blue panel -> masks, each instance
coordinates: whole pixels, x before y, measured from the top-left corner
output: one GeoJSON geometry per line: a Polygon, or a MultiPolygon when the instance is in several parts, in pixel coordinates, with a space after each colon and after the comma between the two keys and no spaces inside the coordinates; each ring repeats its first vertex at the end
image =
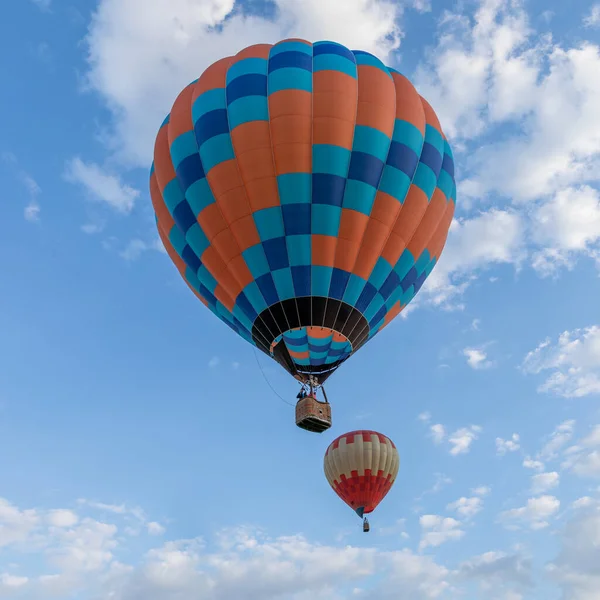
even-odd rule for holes
{"type": "Polygon", "coordinates": [[[209,173],[213,167],[221,163],[235,158],[230,136],[229,132],[215,137],[214,137],[204,143],[200,149],[200,154],[206,173],[209,173]]]}
{"type": "Polygon", "coordinates": [[[416,295],[421,288],[425,281],[427,277],[427,273],[423,272],[422,274],[418,276],[414,284],[415,294],[416,295]]]}
{"type": "Polygon", "coordinates": [[[341,218],[342,209],[335,206],[322,205],[318,204],[312,204],[312,219],[311,226],[313,234],[325,235],[337,237],[341,218]]]}
{"type": "Polygon", "coordinates": [[[414,283],[417,279],[418,275],[416,268],[412,267],[401,281],[401,285],[402,289],[406,292],[414,283]]]}
{"type": "Polygon", "coordinates": [[[280,301],[274,283],[273,279],[270,273],[267,273],[256,279],[256,282],[265,300],[269,306],[276,303],[280,301]]]}
{"type": "Polygon", "coordinates": [[[318,173],[334,175],[345,179],[347,175],[351,156],[351,152],[345,148],[338,146],[326,144],[314,144],[312,150],[312,169],[313,173],[318,173]]]}
{"type": "Polygon", "coordinates": [[[187,266],[189,266],[192,271],[197,272],[200,267],[201,263],[200,259],[196,255],[190,246],[186,245],[183,250],[181,254],[181,258],[183,259],[187,266]]]}
{"type": "Polygon", "coordinates": [[[182,188],[185,192],[194,182],[206,176],[205,175],[200,157],[196,149],[193,154],[189,155],[180,162],[176,169],[176,174],[182,188]]]}
{"type": "Polygon", "coordinates": [[[267,306],[265,299],[258,286],[256,282],[253,281],[244,288],[243,292],[248,299],[256,313],[259,314],[268,307],[267,306]]]}
{"type": "Polygon", "coordinates": [[[195,122],[194,129],[197,143],[200,148],[206,141],[216,136],[229,132],[227,113],[227,109],[223,108],[211,111],[203,115],[195,122]]]}
{"type": "Polygon", "coordinates": [[[410,178],[412,178],[418,165],[419,159],[418,155],[410,148],[407,145],[393,141],[390,146],[389,153],[387,159],[387,164],[392,166],[406,174],[410,178]]]}
{"type": "Polygon", "coordinates": [[[173,227],[169,233],[169,241],[176,252],[180,257],[184,249],[187,244],[185,237],[178,227],[173,227]]]}
{"type": "Polygon", "coordinates": [[[229,120],[229,125],[232,131],[241,124],[254,121],[268,121],[268,104],[265,97],[255,96],[248,96],[237,100],[229,106],[228,110],[229,120]]]}
{"type": "Polygon", "coordinates": [[[343,300],[345,302],[351,306],[355,306],[355,304],[359,297],[364,287],[365,287],[366,281],[360,277],[352,273],[350,276],[344,295],[343,300]]]}
{"type": "Polygon", "coordinates": [[[287,235],[286,239],[289,261],[291,266],[311,265],[311,235],[287,235]]]}
{"type": "Polygon", "coordinates": [[[317,173],[313,173],[312,178],[312,200],[313,204],[326,204],[341,207],[343,199],[346,182],[346,178],[336,175],[317,173]]]}
{"type": "Polygon", "coordinates": [[[208,270],[203,263],[198,270],[197,275],[198,279],[203,286],[213,293],[215,291],[217,284],[216,280],[208,270]]]}
{"type": "Polygon", "coordinates": [[[442,156],[438,150],[428,142],[425,142],[423,146],[422,152],[420,158],[420,162],[430,167],[437,179],[442,166],[442,156]]]}
{"type": "Polygon", "coordinates": [[[227,70],[226,81],[228,85],[234,80],[242,75],[253,74],[267,74],[267,59],[253,57],[255,58],[245,58],[231,65],[227,70]]]}
{"type": "Polygon", "coordinates": [[[279,54],[288,52],[292,51],[297,52],[301,52],[306,54],[312,57],[313,49],[312,45],[297,41],[285,41],[275,45],[270,49],[269,58],[271,58],[279,54]]]}
{"type": "Polygon", "coordinates": [[[266,74],[245,74],[234,79],[227,85],[226,94],[227,104],[229,105],[238,99],[249,96],[267,96],[267,78],[266,74]]]}
{"type": "Polygon", "coordinates": [[[286,241],[285,236],[262,241],[262,243],[271,271],[288,267],[289,263],[287,253],[286,241]]]}
{"type": "Polygon", "coordinates": [[[421,152],[424,140],[423,136],[418,128],[413,124],[401,119],[396,119],[392,136],[393,141],[404,145],[411,149],[419,156],[421,152]]]}
{"type": "Polygon", "coordinates": [[[175,209],[184,199],[184,194],[181,188],[179,181],[175,177],[166,185],[163,191],[162,195],[165,203],[171,215],[175,209]]]}
{"type": "Polygon", "coordinates": [[[374,327],[378,330],[378,324],[383,321],[387,313],[387,308],[384,306],[382,306],[373,317],[370,321],[369,324],[372,328],[374,327]]]}
{"type": "Polygon", "coordinates": [[[339,300],[342,300],[346,286],[350,277],[350,273],[344,270],[343,270],[334,267],[333,271],[329,291],[329,297],[339,300]]]}
{"type": "Polygon", "coordinates": [[[448,173],[453,179],[454,177],[454,162],[452,157],[451,157],[446,153],[444,153],[444,155],[442,165],[442,169],[448,173]]]}
{"type": "Polygon", "coordinates": [[[266,240],[279,237],[283,237],[285,234],[281,211],[281,207],[278,206],[259,210],[253,213],[254,220],[260,237],[263,242],[266,240]]]}
{"type": "Polygon", "coordinates": [[[290,268],[283,268],[272,272],[272,275],[280,300],[287,300],[285,299],[295,298],[294,285],[290,268]]]}
{"type": "Polygon", "coordinates": [[[333,269],[331,267],[319,266],[312,266],[311,279],[311,292],[313,296],[318,296],[327,297],[333,269]]]}
{"type": "Polygon", "coordinates": [[[279,193],[280,201],[282,205],[288,204],[311,203],[311,173],[289,173],[277,176],[278,189],[279,193]]]}
{"type": "Polygon", "coordinates": [[[426,195],[430,200],[437,184],[437,178],[431,169],[423,163],[420,163],[413,178],[413,184],[418,186],[426,195]]]}
{"type": "Polygon", "coordinates": [[[268,81],[268,91],[269,95],[281,90],[292,89],[302,90],[312,92],[312,73],[303,69],[293,68],[282,68],[270,74],[268,81]]]}
{"type": "Polygon", "coordinates": [[[425,141],[435,147],[440,153],[444,153],[444,140],[439,131],[427,123],[425,130],[425,141]]]}
{"type": "Polygon", "coordinates": [[[264,249],[261,243],[260,243],[246,249],[241,253],[251,273],[255,279],[268,272],[269,272],[269,265],[266,258],[264,249]]]}
{"type": "Polygon", "coordinates": [[[388,70],[386,66],[377,58],[369,53],[364,51],[353,50],[352,52],[355,56],[356,61],[358,65],[364,65],[376,67],[380,69],[383,72],[391,79],[391,75],[388,70]]]}
{"type": "Polygon", "coordinates": [[[238,295],[233,309],[233,313],[237,320],[241,322],[246,329],[252,330],[253,323],[257,316],[249,301],[246,297],[243,292],[238,295]]]}
{"type": "Polygon", "coordinates": [[[377,191],[377,189],[368,184],[355,180],[348,180],[344,196],[344,201],[343,205],[345,209],[353,209],[366,215],[370,215],[377,191]]]}
{"type": "Polygon", "coordinates": [[[340,72],[350,76],[356,79],[357,77],[357,68],[354,62],[351,62],[345,58],[334,54],[323,54],[314,57],[313,68],[314,72],[329,70],[340,72]]]}
{"type": "Polygon", "coordinates": [[[401,171],[391,166],[386,165],[378,190],[384,192],[398,199],[403,204],[411,184],[411,178],[401,171]]]}
{"type": "Polygon", "coordinates": [[[370,156],[373,156],[383,162],[386,160],[390,146],[390,139],[387,135],[372,127],[358,124],[355,128],[353,143],[353,153],[360,152],[370,156]]]}
{"type": "Polygon", "coordinates": [[[424,272],[431,259],[429,252],[426,247],[421,254],[417,259],[414,265],[417,271],[418,275],[424,272]]]}
{"type": "Polygon", "coordinates": [[[173,165],[177,169],[182,160],[191,155],[197,155],[198,148],[194,131],[187,131],[176,138],[170,145],[170,153],[173,165]]]}
{"type": "Polygon", "coordinates": [[[405,249],[394,267],[394,271],[399,275],[400,279],[403,279],[410,269],[413,267],[415,260],[411,252],[407,249],[405,249]]]}
{"type": "Polygon", "coordinates": [[[443,169],[442,169],[439,174],[437,182],[437,186],[444,194],[449,201],[452,193],[454,183],[450,175],[443,169]]]}
{"type": "Polygon", "coordinates": [[[334,42],[322,41],[315,43],[313,47],[313,54],[315,57],[326,54],[335,54],[344,57],[350,62],[355,63],[355,58],[353,53],[349,49],[342,45],[334,42]]]}
{"type": "Polygon", "coordinates": [[[368,281],[377,289],[381,288],[388,276],[392,271],[392,267],[383,257],[379,257],[373,270],[369,277],[368,281]]]}
{"type": "Polygon", "coordinates": [[[400,277],[395,271],[391,271],[384,283],[380,288],[379,292],[386,301],[389,299],[393,292],[397,289],[400,284],[400,277]]]}
{"type": "Polygon", "coordinates": [[[371,301],[377,293],[377,289],[367,281],[364,288],[355,304],[355,308],[363,314],[371,301]]]}
{"type": "Polygon", "coordinates": [[[353,150],[348,175],[348,179],[360,181],[377,188],[382,174],[384,163],[373,155],[358,151],[353,150]]]}
{"type": "Polygon", "coordinates": [[[207,91],[200,95],[194,102],[192,106],[192,122],[196,123],[201,116],[218,109],[223,109],[226,105],[226,94],[224,88],[216,88],[207,91]]]}
{"type": "Polygon", "coordinates": [[[270,74],[275,71],[284,68],[297,68],[312,72],[312,56],[305,54],[307,53],[292,50],[269,56],[268,67],[268,73],[270,74]]]}
{"type": "Polygon", "coordinates": [[[311,205],[307,203],[303,203],[301,204],[290,204],[282,205],[281,210],[282,210],[285,232],[286,236],[293,235],[311,234],[311,205]]]}
{"type": "Polygon", "coordinates": [[[202,178],[193,183],[186,191],[185,196],[195,215],[198,216],[206,207],[215,202],[214,196],[206,178],[202,178]]]}
{"type": "Polygon", "coordinates": [[[195,216],[187,201],[184,199],[174,210],[172,215],[176,224],[181,230],[185,234],[197,221],[195,216]]]}
{"type": "MultiPolygon", "coordinates": [[[[369,323],[381,309],[384,305],[384,301],[383,297],[379,294],[375,294],[373,298],[366,309],[363,315],[369,323]]],[[[384,309],[384,315],[385,313],[385,307],[384,309]]]]}

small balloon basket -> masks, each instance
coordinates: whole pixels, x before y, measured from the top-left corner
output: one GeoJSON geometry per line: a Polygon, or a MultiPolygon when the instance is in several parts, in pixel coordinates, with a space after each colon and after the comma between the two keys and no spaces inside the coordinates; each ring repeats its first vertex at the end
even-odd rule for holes
{"type": "Polygon", "coordinates": [[[296,405],[296,425],[305,430],[312,432],[321,433],[330,428],[332,423],[331,418],[331,405],[327,402],[322,402],[318,400],[311,394],[299,400],[296,405]]]}

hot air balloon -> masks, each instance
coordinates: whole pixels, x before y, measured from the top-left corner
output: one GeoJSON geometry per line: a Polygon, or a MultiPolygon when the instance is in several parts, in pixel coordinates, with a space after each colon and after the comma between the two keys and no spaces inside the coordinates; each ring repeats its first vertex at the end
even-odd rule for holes
{"type": "Polygon", "coordinates": [[[363,519],[363,531],[369,531],[369,523],[364,515],[371,513],[388,493],[396,478],[399,468],[399,454],[393,442],[386,436],[378,432],[367,430],[357,430],[339,436],[327,448],[324,459],[324,469],[327,480],[338,496],[363,519]]]}
{"type": "Polygon", "coordinates": [[[200,301],[236,333],[275,360],[309,391],[297,404],[297,425],[320,432],[331,426],[330,405],[316,400],[315,392],[336,369],[383,328],[411,301],[435,266],[442,252],[454,211],[456,191],[452,153],[434,111],[404,76],[365,51],[352,51],[335,42],[288,39],[272,45],[254,45],[211,65],[179,94],[157,134],[150,177],[150,190],[160,238],[182,277],[200,301]]]}

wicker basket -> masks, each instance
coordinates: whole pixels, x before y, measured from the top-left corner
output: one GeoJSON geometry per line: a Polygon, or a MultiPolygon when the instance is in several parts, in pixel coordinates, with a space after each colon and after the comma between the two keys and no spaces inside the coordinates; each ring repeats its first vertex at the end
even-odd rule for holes
{"type": "Polygon", "coordinates": [[[299,427],[308,431],[321,433],[331,427],[331,408],[329,403],[321,402],[312,396],[307,396],[296,403],[296,425],[299,427]]]}

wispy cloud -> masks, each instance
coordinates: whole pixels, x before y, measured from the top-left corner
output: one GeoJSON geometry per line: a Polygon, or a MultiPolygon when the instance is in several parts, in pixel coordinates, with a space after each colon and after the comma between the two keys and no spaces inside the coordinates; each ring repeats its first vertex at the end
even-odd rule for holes
{"type": "Polygon", "coordinates": [[[17,157],[13,153],[5,152],[2,155],[3,162],[11,167],[13,172],[24,187],[28,196],[28,202],[24,209],[24,217],[27,221],[34,222],[39,221],[40,217],[41,207],[39,203],[39,197],[42,191],[36,180],[26,171],[20,167],[17,157]]]}

